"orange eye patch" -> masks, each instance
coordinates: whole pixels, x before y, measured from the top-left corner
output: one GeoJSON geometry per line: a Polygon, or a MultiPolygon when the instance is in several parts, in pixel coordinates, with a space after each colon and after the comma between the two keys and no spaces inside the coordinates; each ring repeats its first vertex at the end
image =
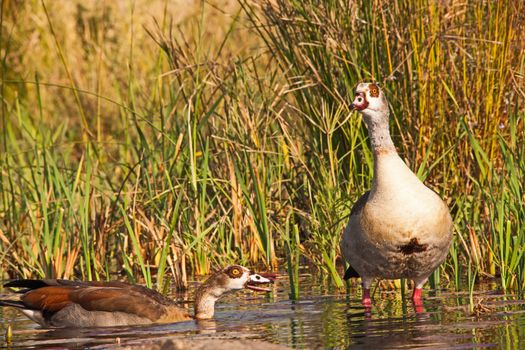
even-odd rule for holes
{"type": "Polygon", "coordinates": [[[371,97],[378,97],[379,95],[379,87],[375,84],[369,84],[368,89],[369,87],[369,92],[371,97]]]}
{"type": "Polygon", "coordinates": [[[228,272],[228,274],[232,277],[237,278],[241,276],[242,275],[242,271],[238,268],[236,267],[232,267],[228,272]]]}

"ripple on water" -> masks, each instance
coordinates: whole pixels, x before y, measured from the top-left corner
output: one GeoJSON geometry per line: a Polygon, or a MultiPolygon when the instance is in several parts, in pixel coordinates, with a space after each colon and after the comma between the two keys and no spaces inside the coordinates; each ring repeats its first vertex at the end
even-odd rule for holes
{"type": "Polygon", "coordinates": [[[151,341],[177,335],[186,339],[257,339],[298,348],[407,349],[461,349],[505,347],[510,348],[525,348],[525,302],[512,295],[502,295],[482,285],[474,296],[474,306],[470,307],[468,293],[462,292],[455,293],[444,290],[427,292],[428,297],[424,300],[425,312],[416,315],[410,303],[401,299],[400,292],[376,292],[372,312],[366,312],[360,305],[359,288],[352,288],[346,295],[319,285],[318,280],[310,276],[304,276],[301,281],[301,300],[293,301],[288,298],[288,287],[285,280],[280,280],[273,293],[265,295],[248,292],[228,295],[217,305],[216,320],[198,323],[191,321],[174,324],[130,327],[43,330],[13,310],[0,309],[0,347],[5,346],[5,329],[7,324],[11,324],[13,329],[13,348],[30,348],[85,347],[102,348],[116,344],[135,343],[139,340],[151,341]]]}

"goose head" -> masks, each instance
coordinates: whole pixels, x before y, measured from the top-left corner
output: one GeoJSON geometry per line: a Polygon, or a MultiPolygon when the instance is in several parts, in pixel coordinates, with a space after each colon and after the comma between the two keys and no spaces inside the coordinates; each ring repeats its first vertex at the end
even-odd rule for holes
{"type": "Polygon", "coordinates": [[[381,121],[379,119],[388,119],[388,115],[389,111],[388,107],[388,103],[384,94],[377,83],[361,83],[356,87],[354,100],[350,106],[350,110],[357,110],[365,117],[365,121],[370,122],[368,121],[376,122],[381,121]]]}
{"type": "Polygon", "coordinates": [[[254,273],[245,267],[238,265],[231,265],[219,271],[211,276],[200,286],[196,292],[195,301],[195,319],[209,319],[213,317],[215,301],[228,292],[244,289],[248,289],[256,291],[270,291],[270,289],[261,287],[260,284],[265,284],[272,283],[274,279],[274,275],[270,274],[263,275],[254,273]]]}
{"type": "Polygon", "coordinates": [[[239,265],[232,265],[222,269],[207,279],[199,289],[209,292],[217,291],[216,292],[222,291],[222,294],[229,291],[244,289],[249,289],[257,291],[269,291],[269,289],[260,287],[257,285],[271,283],[272,279],[263,276],[252,272],[246,267],[239,265]]]}

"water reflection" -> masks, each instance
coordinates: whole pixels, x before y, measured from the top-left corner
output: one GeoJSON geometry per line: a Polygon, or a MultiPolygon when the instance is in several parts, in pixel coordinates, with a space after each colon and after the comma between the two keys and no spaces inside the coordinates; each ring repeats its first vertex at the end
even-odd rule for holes
{"type": "Polygon", "coordinates": [[[271,294],[263,295],[249,292],[227,296],[217,307],[215,320],[198,322],[190,321],[173,324],[135,327],[42,330],[12,310],[0,309],[0,347],[5,346],[4,329],[9,322],[13,328],[13,348],[65,348],[82,347],[103,348],[113,344],[126,344],[147,339],[159,339],[175,336],[196,339],[213,337],[243,339],[260,339],[294,348],[363,349],[386,349],[409,348],[442,349],[446,348],[463,349],[491,347],[525,348],[525,326],[525,302],[511,295],[505,296],[482,285],[475,294],[476,307],[470,310],[468,293],[456,293],[440,290],[425,293],[424,312],[416,313],[410,301],[401,299],[399,292],[376,292],[372,309],[368,313],[360,304],[359,289],[353,288],[347,293],[339,293],[309,276],[305,276],[301,282],[301,299],[296,301],[289,300],[286,282],[282,281],[271,294]]]}

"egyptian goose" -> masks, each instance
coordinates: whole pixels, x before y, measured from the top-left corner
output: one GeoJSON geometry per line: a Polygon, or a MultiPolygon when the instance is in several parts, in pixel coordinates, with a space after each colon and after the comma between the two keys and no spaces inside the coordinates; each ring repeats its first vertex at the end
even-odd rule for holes
{"type": "Polygon", "coordinates": [[[397,279],[406,278],[414,281],[414,289],[412,299],[417,310],[422,308],[421,296],[422,288],[430,275],[445,259],[448,253],[452,237],[452,219],[447,206],[437,194],[423,184],[398,155],[389,133],[389,109],[387,100],[376,83],[362,83],[357,86],[355,98],[350,108],[360,112],[367,127],[374,158],[374,174],[371,189],[359,198],[351,210],[349,221],[341,241],[341,251],[351,267],[345,272],[345,279],[352,277],[361,277],[363,287],[362,302],[365,307],[371,307],[370,290],[371,281],[375,278],[397,279]]]}
{"type": "Polygon", "coordinates": [[[274,275],[267,274],[268,279],[262,275],[251,273],[247,268],[237,265],[233,265],[223,269],[206,280],[196,291],[194,308],[196,312],[192,318],[186,309],[177,306],[174,302],[155,291],[139,285],[134,285],[116,281],[108,282],[87,282],[64,280],[15,280],[4,285],[8,287],[22,288],[19,300],[0,300],[0,306],[11,306],[21,310],[27,317],[45,327],[95,327],[133,325],[153,323],[170,323],[196,319],[209,319],[213,317],[215,303],[224,293],[245,288],[257,291],[269,291],[255,285],[272,282],[274,275]]]}

